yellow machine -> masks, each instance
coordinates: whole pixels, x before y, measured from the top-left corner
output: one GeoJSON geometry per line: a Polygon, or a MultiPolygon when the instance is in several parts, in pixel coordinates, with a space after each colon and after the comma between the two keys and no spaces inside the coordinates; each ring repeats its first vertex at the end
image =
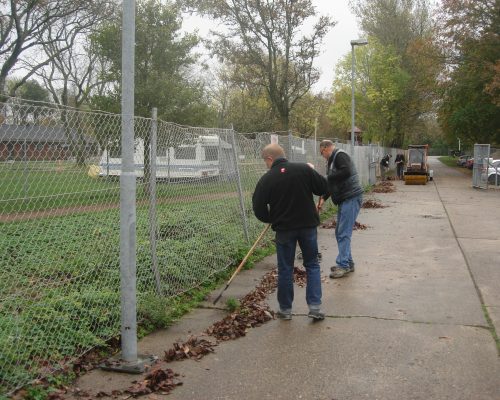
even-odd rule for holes
{"type": "Polygon", "coordinates": [[[407,155],[407,161],[406,165],[404,169],[404,180],[406,185],[425,185],[429,179],[429,170],[427,162],[428,145],[409,145],[407,155]]]}

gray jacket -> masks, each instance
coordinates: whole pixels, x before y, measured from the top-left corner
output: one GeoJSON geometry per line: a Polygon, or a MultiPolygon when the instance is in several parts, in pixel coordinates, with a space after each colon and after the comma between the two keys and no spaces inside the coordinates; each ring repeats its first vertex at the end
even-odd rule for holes
{"type": "Polygon", "coordinates": [[[333,203],[337,205],[348,199],[355,197],[363,193],[363,189],[360,185],[356,168],[348,154],[342,150],[338,149],[335,149],[329,159],[327,167],[327,180],[329,196],[323,197],[326,199],[331,196],[333,203]]]}

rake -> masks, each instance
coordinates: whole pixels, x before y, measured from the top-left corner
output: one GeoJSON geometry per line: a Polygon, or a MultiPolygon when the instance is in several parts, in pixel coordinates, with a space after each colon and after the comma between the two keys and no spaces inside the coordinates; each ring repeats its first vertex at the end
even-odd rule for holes
{"type": "Polygon", "coordinates": [[[227,288],[228,288],[232,281],[235,277],[240,271],[245,264],[248,259],[253,252],[257,245],[261,240],[268,230],[272,224],[268,224],[263,230],[257,238],[253,245],[250,249],[237,268],[228,281],[226,285],[214,301],[213,304],[215,305],[222,296],[222,295],[227,288]]]}

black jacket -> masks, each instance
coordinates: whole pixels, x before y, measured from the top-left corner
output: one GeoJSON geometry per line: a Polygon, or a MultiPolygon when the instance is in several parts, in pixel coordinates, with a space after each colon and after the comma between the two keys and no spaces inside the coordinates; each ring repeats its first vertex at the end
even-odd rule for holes
{"type": "Polygon", "coordinates": [[[380,162],[380,165],[384,167],[388,167],[389,166],[389,162],[390,158],[389,155],[387,155],[383,157],[380,162]]]}
{"type": "Polygon", "coordinates": [[[328,160],[327,169],[328,195],[322,197],[326,200],[330,196],[332,197],[332,201],[337,205],[346,200],[359,195],[363,193],[363,189],[359,183],[357,171],[353,162],[347,153],[339,149],[335,149],[332,153],[328,160]]]}
{"type": "Polygon", "coordinates": [[[319,216],[313,198],[313,194],[320,196],[327,193],[327,186],[326,179],[305,163],[292,163],[282,158],[274,161],[270,169],[261,177],[256,186],[252,199],[254,214],[261,222],[272,223],[272,229],[276,231],[282,231],[305,228],[315,227],[319,225],[319,216]]]}

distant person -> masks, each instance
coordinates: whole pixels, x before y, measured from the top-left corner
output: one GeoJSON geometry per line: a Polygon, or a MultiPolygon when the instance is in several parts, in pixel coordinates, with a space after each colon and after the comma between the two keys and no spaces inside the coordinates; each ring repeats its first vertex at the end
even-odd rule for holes
{"type": "Polygon", "coordinates": [[[381,174],[381,179],[382,181],[386,179],[386,175],[389,169],[389,163],[391,156],[392,155],[388,154],[382,158],[380,162],[381,174]]]}
{"type": "Polygon", "coordinates": [[[404,154],[400,153],[399,152],[396,156],[395,161],[397,177],[397,179],[402,180],[403,178],[403,171],[405,160],[404,154]]]}
{"type": "Polygon", "coordinates": [[[323,204],[330,196],[334,204],[338,206],[337,217],[337,222],[335,230],[335,235],[338,247],[338,255],[336,259],[336,265],[331,267],[331,271],[330,278],[335,279],[340,278],[355,270],[355,265],[351,251],[351,240],[354,225],[362,204],[362,196],[363,190],[359,182],[358,175],[355,166],[350,157],[346,152],[336,148],[333,142],[329,140],[323,140],[320,144],[320,153],[327,161],[327,174],[328,194],[322,197],[319,201],[317,210],[321,210],[323,204]]]}
{"type": "Polygon", "coordinates": [[[292,305],[294,297],[294,279],[293,275],[296,246],[297,242],[301,250],[307,277],[306,300],[309,310],[308,317],[318,320],[324,320],[324,314],[321,310],[322,291],[320,269],[318,258],[317,227],[320,222],[313,195],[323,196],[327,193],[327,180],[310,166],[304,163],[291,163],[286,159],[283,148],[277,144],[269,144],[262,150],[262,157],[269,171],[261,177],[257,184],[252,199],[254,214],[260,221],[272,224],[272,228],[275,232],[278,270],[278,280],[277,297],[279,305],[278,318],[289,321],[292,317],[292,305]]]}

